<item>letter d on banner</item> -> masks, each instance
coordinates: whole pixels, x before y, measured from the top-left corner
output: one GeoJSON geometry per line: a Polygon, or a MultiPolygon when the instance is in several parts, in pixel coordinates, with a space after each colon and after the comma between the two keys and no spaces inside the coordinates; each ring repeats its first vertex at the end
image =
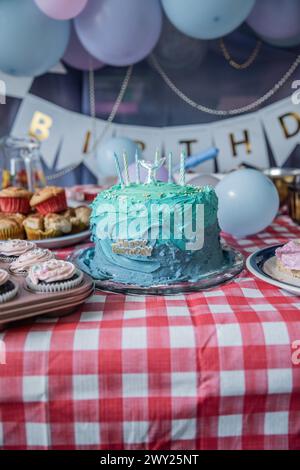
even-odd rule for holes
{"type": "Polygon", "coordinates": [[[284,164],[295,148],[297,144],[300,144],[300,104],[293,104],[291,97],[285,99],[267,107],[261,111],[259,113],[264,125],[269,143],[277,165],[280,167],[284,164]]]}
{"type": "Polygon", "coordinates": [[[48,138],[50,134],[50,128],[52,127],[53,121],[51,117],[45,114],[38,111],[36,111],[33,116],[30,126],[29,132],[30,136],[34,137],[41,141],[48,139],[48,138]]]}

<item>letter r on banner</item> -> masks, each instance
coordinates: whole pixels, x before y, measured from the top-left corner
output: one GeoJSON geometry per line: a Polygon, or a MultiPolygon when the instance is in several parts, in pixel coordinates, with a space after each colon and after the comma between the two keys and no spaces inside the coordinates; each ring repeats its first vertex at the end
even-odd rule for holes
{"type": "Polygon", "coordinates": [[[41,141],[48,139],[48,138],[50,134],[50,127],[51,129],[53,123],[53,119],[49,116],[45,114],[38,111],[36,111],[33,116],[32,120],[30,124],[29,134],[33,137],[34,137],[41,141]]]}

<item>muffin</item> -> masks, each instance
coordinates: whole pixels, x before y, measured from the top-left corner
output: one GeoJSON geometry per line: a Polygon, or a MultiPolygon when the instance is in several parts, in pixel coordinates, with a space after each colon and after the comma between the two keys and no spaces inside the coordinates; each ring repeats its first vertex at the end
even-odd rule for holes
{"type": "Polygon", "coordinates": [[[278,269],[286,274],[287,274],[296,278],[300,278],[300,239],[296,239],[289,242],[281,247],[276,249],[275,253],[276,257],[276,264],[278,269]]]}
{"type": "Polygon", "coordinates": [[[15,261],[18,257],[32,249],[36,248],[36,245],[32,242],[26,240],[14,239],[12,240],[0,241],[0,261],[5,262],[11,262],[15,261]]]}
{"type": "Polygon", "coordinates": [[[71,232],[72,226],[69,220],[65,217],[61,215],[57,214],[48,214],[44,216],[40,214],[34,214],[29,216],[24,220],[23,224],[28,240],[38,240],[51,238],[58,237],[71,232]]]}
{"type": "Polygon", "coordinates": [[[0,217],[0,240],[19,239],[23,239],[24,237],[24,231],[22,225],[13,218],[9,217],[0,217]]]}
{"type": "Polygon", "coordinates": [[[0,269],[0,304],[8,301],[15,297],[18,291],[18,285],[16,284],[11,280],[8,272],[2,269],[0,269]]]}
{"type": "Polygon", "coordinates": [[[57,232],[57,236],[65,235],[66,234],[71,233],[72,227],[72,225],[68,218],[62,215],[52,213],[54,214],[47,214],[44,219],[44,223],[45,229],[46,231],[50,231],[52,230],[57,232]]]}
{"type": "Polygon", "coordinates": [[[83,277],[83,273],[75,267],[75,265],[66,261],[53,259],[49,261],[33,265],[29,270],[28,275],[26,278],[26,283],[29,288],[37,292],[51,293],[69,290],[79,285],[82,281],[83,277]]]}
{"type": "Polygon", "coordinates": [[[30,201],[31,207],[35,209],[40,213],[44,215],[51,213],[61,212],[67,209],[65,189],[53,186],[49,186],[44,188],[43,188],[36,191],[30,201]]]}
{"type": "Polygon", "coordinates": [[[90,208],[86,206],[80,206],[76,208],[70,208],[66,211],[64,212],[64,216],[68,218],[72,225],[72,233],[78,233],[83,231],[89,228],[89,224],[91,212],[90,208]]]}
{"type": "Polygon", "coordinates": [[[14,274],[18,274],[25,275],[32,265],[44,262],[50,260],[54,258],[54,254],[50,250],[46,249],[38,248],[31,250],[26,253],[22,254],[19,258],[11,263],[9,267],[10,271],[14,274]]]}
{"type": "Polygon", "coordinates": [[[27,214],[31,211],[30,200],[32,196],[32,193],[23,188],[13,187],[9,187],[0,191],[0,211],[7,213],[16,213],[27,214]]]}

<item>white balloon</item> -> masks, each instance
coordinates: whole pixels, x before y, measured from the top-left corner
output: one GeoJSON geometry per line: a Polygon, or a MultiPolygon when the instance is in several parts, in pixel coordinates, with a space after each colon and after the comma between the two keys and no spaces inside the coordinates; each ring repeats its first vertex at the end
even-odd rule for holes
{"type": "Polygon", "coordinates": [[[220,226],[222,230],[238,238],[242,238],[259,232],[263,230],[271,224],[277,213],[279,208],[279,196],[276,187],[270,179],[257,170],[247,169],[242,169],[231,173],[224,177],[218,184],[216,188],[216,192],[219,199],[219,204],[218,217],[220,226]]]}
{"type": "Polygon", "coordinates": [[[128,161],[128,165],[135,161],[135,155],[136,151],[140,152],[139,146],[132,140],[128,138],[122,137],[112,137],[104,142],[98,149],[96,158],[97,162],[97,166],[99,173],[99,178],[105,178],[117,176],[116,166],[115,162],[114,153],[116,153],[119,158],[120,166],[123,170],[123,160],[122,155],[124,151],[126,152],[128,161]]]}

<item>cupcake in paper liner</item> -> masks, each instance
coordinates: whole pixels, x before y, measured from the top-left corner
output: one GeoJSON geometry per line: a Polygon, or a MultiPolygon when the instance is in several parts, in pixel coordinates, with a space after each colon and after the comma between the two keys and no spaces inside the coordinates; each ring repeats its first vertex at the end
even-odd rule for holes
{"type": "Polygon", "coordinates": [[[24,231],[22,225],[16,220],[10,217],[3,217],[1,214],[0,219],[0,240],[19,239],[23,239],[24,237],[24,231]]]}
{"type": "Polygon", "coordinates": [[[28,271],[33,265],[47,261],[48,261],[54,258],[54,254],[50,250],[46,249],[37,248],[31,250],[26,253],[22,254],[19,258],[11,263],[9,267],[10,270],[13,274],[26,275],[28,271]]]}
{"type": "Polygon", "coordinates": [[[17,285],[12,281],[11,280],[8,272],[2,269],[0,269],[0,304],[8,301],[12,299],[17,295],[18,289],[18,285],[17,285]]]}
{"type": "Polygon", "coordinates": [[[70,222],[67,218],[62,215],[58,214],[52,214],[50,213],[45,216],[38,214],[34,214],[29,216],[24,220],[23,225],[25,229],[28,240],[35,240],[53,238],[62,236],[71,232],[72,226],[70,222]]]}
{"type": "Polygon", "coordinates": [[[75,288],[82,282],[83,277],[83,273],[75,267],[73,263],[66,261],[53,259],[49,261],[35,265],[31,267],[26,278],[26,284],[31,290],[42,293],[51,293],[65,291],[75,288]]]}
{"type": "Polygon", "coordinates": [[[13,240],[0,241],[0,262],[12,262],[19,258],[20,256],[37,247],[36,246],[35,243],[26,240],[16,239],[11,239],[13,240]]]}
{"type": "Polygon", "coordinates": [[[36,210],[42,215],[46,215],[50,213],[56,213],[61,212],[66,210],[67,208],[66,194],[64,188],[53,186],[48,186],[43,188],[36,191],[30,201],[31,207],[36,210]]]}
{"type": "Polygon", "coordinates": [[[30,204],[30,200],[32,196],[32,193],[23,188],[13,187],[9,187],[0,191],[0,208],[2,212],[9,213],[17,213],[28,214],[31,209],[30,204]]]}

